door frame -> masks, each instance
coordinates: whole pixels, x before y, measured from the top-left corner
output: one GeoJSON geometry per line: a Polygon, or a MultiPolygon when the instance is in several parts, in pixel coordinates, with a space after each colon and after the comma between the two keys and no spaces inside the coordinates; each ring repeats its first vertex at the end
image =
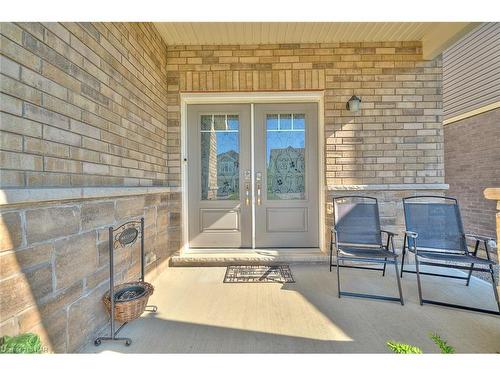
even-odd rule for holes
{"type": "MultiPolygon", "coordinates": [[[[242,92],[219,92],[199,93],[185,92],[180,94],[181,134],[181,180],[182,202],[182,240],[181,253],[189,250],[188,211],[189,200],[188,196],[187,151],[187,105],[192,104],[251,104],[251,142],[253,147],[254,141],[254,104],[275,104],[309,102],[318,104],[318,185],[319,245],[320,251],[325,252],[325,197],[324,184],[325,176],[324,133],[324,89],[316,91],[288,91],[284,92],[276,91],[242,92]]],[[[252,205],[255,195],[254,172],[254,151],[251,146],[252,190],[252,205]]],[[[252,227],[253,248],[240,251],[250,251],[255,249],[255,223],[252,227]]],[[[252,216],[255,217],[255,211],[252,216]]]]}

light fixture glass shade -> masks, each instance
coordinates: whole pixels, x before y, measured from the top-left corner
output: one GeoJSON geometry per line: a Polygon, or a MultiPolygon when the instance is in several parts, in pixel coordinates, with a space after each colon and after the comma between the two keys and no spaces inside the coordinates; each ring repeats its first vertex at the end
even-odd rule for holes
{"type": "Polygon", "coordinates": [[[346,105],[346,107],[349,111],[354,112],[355,112],[359,111],[360,107],[361,99],[358,97],[353,95],[349,100],[346,105]]]}

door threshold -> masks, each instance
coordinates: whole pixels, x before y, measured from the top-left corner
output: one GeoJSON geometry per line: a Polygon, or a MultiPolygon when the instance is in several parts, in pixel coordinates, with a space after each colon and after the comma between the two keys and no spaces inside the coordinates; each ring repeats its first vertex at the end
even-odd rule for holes
{"type": "Polygon", "coordinates": [[[191,248],[184,251],[183,254],[203,254],[208,255],[215,254],[219,255],[220,254],[241,253],[246,254],[267,254],[271,255],[300,254],[317,254],[321,253],[320,248],[260,248],[255,249],[247,248],[191,248]]]}
{"type": "Polygon", "coordinates": [[[319,248],[277,248],[269,249],[265,249],[190,249],[179,255],[173,256],[170,261],[171,266],[178,267],[221,267],[231,265],[253,265],[270,264],[293,263],[328,263],[328,254],[321,252],[319,248]]]}

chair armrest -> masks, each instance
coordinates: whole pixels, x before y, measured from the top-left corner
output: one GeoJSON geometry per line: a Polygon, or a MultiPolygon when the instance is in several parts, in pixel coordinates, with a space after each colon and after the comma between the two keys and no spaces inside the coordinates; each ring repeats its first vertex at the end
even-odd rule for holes
{"type": "Polygon", "coordinates": [[[492,250],[497,247],[497,245],[495,239],[489,237],[477,235],[475,234],[464,234],[464,237],[474,239],[476,242],[476,247],[474,253],[473,251],[474,256],[477,252],[478,247],[480,242],[483,241],[485,245],[485,249],[487,256],[488,260],[489,258],[489,253],[494,251],[492,250]]]}
{"type": "Polygon", "coordinates": [[[409,231],[405,230],[404,232],[407,236],[412,238],[416,238],[418,237],[418,233],[417,232],[409,231]]]}
{"type": "Polygon", "coordinates": [[[396,236],[399,235],[394,232],[386,230],[381,230],[379,231],[387,234],[391,236],[396,236]]]}
{"type": "Polygon", "coordinates": [[[495,241],[495,239],[490,237],[483,236],[475,234],[467,234],[466,232],[465,237],[474,239],[480,241],[495,241]]]}
{"type": "Polygon", "coordinates": [[[337,231],[336,226],[331,226],[330,231],[331,229],[331,240],[332,244],[337,244],[337,231]]]}

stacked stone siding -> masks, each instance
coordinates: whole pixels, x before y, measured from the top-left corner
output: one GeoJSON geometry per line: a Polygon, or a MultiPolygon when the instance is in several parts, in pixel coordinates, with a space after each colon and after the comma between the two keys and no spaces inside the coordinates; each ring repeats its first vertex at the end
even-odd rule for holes
{"type": "Polygon", "coordinates": [[[0,187],[14,187],[116,185],[123,186],[167,184],[167,111],[166,46],[152,25],[144,23],[0,23],[0,140],[0,187]]]}
{"type": "Polygon", "coordinates": [[[325,164],[327,185],[363,184],[444,183],[441,89],[442,83],[441,59],[422,61],[421,42],[381,42],[377,43],[304,44],[221,46],[169,46],[167,54],[169,156],[169,179],[174,184],[180,184],[180,92],[322,90],[325,94],[325,164]],[[353,94],[362,98],[362,110],[358,113],[350,113],[345,107],[347,101],[353,94]]]}
{"type": "Polygon", "coordinates": [[[446,182],[450,185],[449,194],[459,199],[464,225],[467,232],[482,234],[488,236],[495,237],[496,233],[495,226],[495,201],[484,199],[484,190],[487,188],[500,186],[500,154],[498,150],[500,146],[500,108],[446,125],[444,129],[445,147],[446,182]]]}
{"type": "MultiPolygon", "coordinates": [[[[0,335],[13,335],[24,332],[34,332],[40,334],[44,344],[49,350],[57,352],[71,352],[92,340],[97,331],[107,324],[108,316],[100,300],[109,286],[108,227],[133,219],[145,217],[145,245],[148,279],[152,278],[167,265],[166,259],[180,247],[180,218],[179,193],[163,193],[129,197],[96,199],[3,206],[0,212],[0,270],[0,335]]],[[[140,245],[138,241],[133,247],[119,248],[115,253],[116,282],[138,279],[140,272],[140,245]]]]}

